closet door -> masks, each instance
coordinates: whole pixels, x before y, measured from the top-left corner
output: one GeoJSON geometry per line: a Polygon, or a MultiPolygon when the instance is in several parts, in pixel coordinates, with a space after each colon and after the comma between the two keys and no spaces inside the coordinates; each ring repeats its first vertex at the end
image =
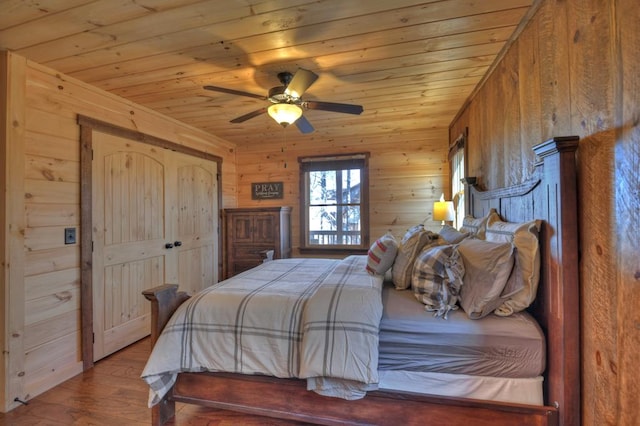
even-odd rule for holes
{"type": "Polygon", "coordinates": [[[93,195],[93,270],[94,360],[100,359],[147,335],[150,331],[150,308],[141,294],[142,290],[165,283],[165,265],[170,252],[165,248],[170,230],[165,202],[166,172],[164,152],[152,146],[94,131],[92,183],[93,195]]]}
{"type": "Polygon", "coordinates": [[[167,196],[173,220],[171,222],[172,230],[170,234],[175,237],[173,250],[177,256],[170,257],[172,261],[168,269],[168,282],[178,283],[181,290],[191,295],[218,281],[217,261],[218,257],[217,246],[218,225],[217,184],[217,166],[214,162],[178,153],[171,152],[169,165],[170,178],[167,182],[171,185],[167,191],[167,196]]]}
{"type": "Polygon", "coordinates": [[[215,282],[217,272],[216,263],[217,195],[216,164],[150,145],[94,131],[93,138],[92,196],[93,220],[93,304],[94,362],[150,334],[150,305],[141,294],[143,290],[167,283],[178,283],[182,290],[191,293],[215,282]]]}

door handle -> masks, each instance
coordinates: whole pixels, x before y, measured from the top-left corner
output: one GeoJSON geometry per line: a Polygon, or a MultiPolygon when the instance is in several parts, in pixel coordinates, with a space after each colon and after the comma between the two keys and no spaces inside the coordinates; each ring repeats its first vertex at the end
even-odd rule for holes
{"type": "Polygon", "coordinates": [[[175,246],[171,243],[166,243],[165,246],[166,249],[170,249],[174,247],[175,246]]]}
{"type": "Polygon", "coordinates": [[[175,247],[178,247],[182,245],[182,242],[180,241],[175,241],[174,244],[175,247]]]}

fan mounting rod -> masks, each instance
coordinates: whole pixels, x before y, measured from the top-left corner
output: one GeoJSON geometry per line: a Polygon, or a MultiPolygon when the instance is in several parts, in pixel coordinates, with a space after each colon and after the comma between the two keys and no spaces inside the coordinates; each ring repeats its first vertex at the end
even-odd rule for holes
{"type": "Polygon", "coordinates": [[[277,76],[282,85],[286,88],[289,84],[293,78],[293,74],[285,71],[286,72],[281,72],[277,74],[277,76]]]}

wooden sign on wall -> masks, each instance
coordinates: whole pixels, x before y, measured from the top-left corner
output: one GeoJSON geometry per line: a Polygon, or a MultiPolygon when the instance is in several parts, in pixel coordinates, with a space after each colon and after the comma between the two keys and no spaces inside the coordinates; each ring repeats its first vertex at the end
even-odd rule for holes
{"type": "Polygon", "coordinates": [[[283,182],[261,182],[257,183],[251,183],[252,199],[256,200],[261,199],[283,199],[283,182]]]}

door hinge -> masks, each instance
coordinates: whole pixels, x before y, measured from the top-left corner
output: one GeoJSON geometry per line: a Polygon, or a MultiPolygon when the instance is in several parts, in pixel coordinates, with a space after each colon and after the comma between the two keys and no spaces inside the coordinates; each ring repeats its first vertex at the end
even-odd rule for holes
{"type": "Polygon", "coordinates": [[[95,343],[95,333],[92,333],[92,343],[95,343]]]}

